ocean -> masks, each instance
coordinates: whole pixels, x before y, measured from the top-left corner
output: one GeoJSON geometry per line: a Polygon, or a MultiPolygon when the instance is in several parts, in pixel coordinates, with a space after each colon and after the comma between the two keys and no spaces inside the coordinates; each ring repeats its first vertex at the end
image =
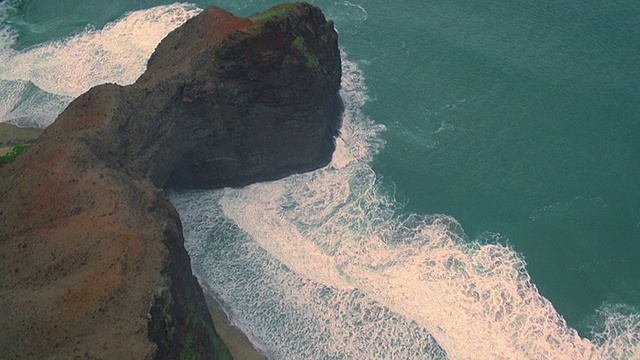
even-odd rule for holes
{"type": "MultiPolygon", "coordinates": [[[[182,218],[193,270],[206,291],[218,299],[232,321],[270,359],[640,359],[640,163],[636,157],[640,152],[640,3],[630,0],[595,2],[569,0],[450,2],[404,0],[311,0],[336,24],[343,58],[342,96],[346,106],[342,129],[333,160],[327,168],[241,189],[168,191],[182,218]]],[[[156,45],[167,33],[212,4],[243,16],[265,10],[278,2],[262,0],[177,2],[150,0],[78,1],[0,0],[0,122],[46,128],[73,98],[100,83],[130,84],[139,76],[156,45]]]]}

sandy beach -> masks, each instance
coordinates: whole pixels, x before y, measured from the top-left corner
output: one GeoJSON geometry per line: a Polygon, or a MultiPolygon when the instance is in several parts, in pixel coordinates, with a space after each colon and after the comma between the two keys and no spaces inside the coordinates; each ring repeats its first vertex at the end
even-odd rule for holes
{"type": "Polygon", "coordinates": [[[239,360],[264,360],[268,358],[261,354],[260,354],[249,340],[244,333],[230,323],[225,313],[214,298],[205,292],[205,296],[208,307],[217,332],[229,350],[234,359],[239,360]]]}

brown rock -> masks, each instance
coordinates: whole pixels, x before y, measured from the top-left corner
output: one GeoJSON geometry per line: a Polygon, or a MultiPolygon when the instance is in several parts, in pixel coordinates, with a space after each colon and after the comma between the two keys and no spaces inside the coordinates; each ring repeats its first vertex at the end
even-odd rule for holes
{"type": "Polygon", "coordinates": [[[0,149],[5,148],[11,148],[16,145],[21,144],[30,144],[34,142],[43,131],[42,129],[32,128],[24,128],[18,127],[14,125],[6,123],[0,123],[0,149]]]}
{"type": "Polygon", "coordinates": [[[156,49],[146,71],[136,83],[125,87],[109,84],[94,87],[74,101],[26,152],[11,164],[0,169],[0,352],[5,358],[89,358],[102,359],[149,358],[224,358],[229,356],[213,328],[200,287],[191,272],[189,258],[183,246],[182,227],[177,213],[159,189],[168,186],[204,187],[241,186],[250,182],[273,179],[323,166],[330,161],[343,105],[339,97],[340,63],[336,32],[318,8],[302,3],[282,5],[248,18],[239,18],[220,9],[211,7],[170,34],[156,49]]]}

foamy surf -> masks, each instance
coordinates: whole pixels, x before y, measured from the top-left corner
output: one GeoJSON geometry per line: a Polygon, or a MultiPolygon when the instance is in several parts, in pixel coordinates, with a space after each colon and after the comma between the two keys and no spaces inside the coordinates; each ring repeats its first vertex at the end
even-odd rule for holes
{"type": "MultiPolygon", "coordinates": [[[[0,100],[0,122],[13,122],[19,126],[47,127],[72,99],[85,92],[93,86],[104,83],[116,83],[124,86],[132,83],[146,70],[146,62],[157,45],[169,32],[202,11],[193,5],[182,3],[177,3],[144,10],[132,12],[98,30],[90,28],[69,38],[45,43],[20,51],[9,48],[15,39],[15,33],[11,28],[6,26],[0,29],[0,93],[4,94],[0,100]]],[[[0,19],[9,9],[9,4],[1,5],[0,19]]]]}
{"type": "Polygon", "coordinates": [[[171,196],[183,219],[188,250],[193,258],[193,267],[204,286],[223,302],[232,319],[271,357],[287,359],[419,359],[631,359],[640,357],[640,319],[637,313],[604,310],[601,331],[594,334],[593,341],[582,338],[562,318],[531,282],[523,258],[507,245],[467,240],[455,219],[442,215],[402,215],[401,206],[380,187],[370,163],[383,144],[379,134],[382,129],[360,111],[367,99],[363,76],[355,63],[345,60],[342,95],[346,105],[343,129],[332,163],[326,168],[274,182],[251,185],[243,189],[227,189],[209,192],[178,192],[171,196]]]}
{"type": "Polygon", "coordinates": [[[73,99],[72,97],[56,95],[46,92],[39,88],[29,81],[23,81],[19,80],[13,81],[0,80],[0,88],[3,94],[0,100],[0,122],[7,122],[22,127],[30,127],[43,128],[51,124],[55,119],[73,99]]]}
{"type": "Polygon", "coordinates": [[[5,1],[0,3],[0,52],[4,51],[9,48],[11,44],[15,41],[15,31],[9,26],[5,25],[5,22],[10,13],[14,8],[14,1],[10,0],[5,1]]]}
{"type": "MultiPolygon", "coordinates": [[[[231,318],[261,350],[274,359],[438,359],[640,359],[640,318],[636,310],[621,306],[603,305],[592,341],[579,337],[531,283],[521,256],[505,245],[466,240],[456,220],[447,216],[404,214],[391,195],[382,189],[369,162],[381,148],[380,127],[369,119],[360,110],[367,100],[364,80],[355,63],[344,61],[343,95],[347,107],[342,131],[332,163],[326,169],[244,189],[177,193],[171,196],[183,218],[188,250],[192,254],[194,270],[206,289],[221,299],[231,318]]],[[[176,4],[131,13],[101,30],[89,29],[75,36],[17,52],[8,47],[16,35],[7,27],[0,30],[0,92],[13,95],[1,98],[0,121],[35,118],[41,127],[52,121],[68,99],[101,82],[132,83],[142,72],[149,54],[164,35],[201,10],[190,5],[176,4]]]]}

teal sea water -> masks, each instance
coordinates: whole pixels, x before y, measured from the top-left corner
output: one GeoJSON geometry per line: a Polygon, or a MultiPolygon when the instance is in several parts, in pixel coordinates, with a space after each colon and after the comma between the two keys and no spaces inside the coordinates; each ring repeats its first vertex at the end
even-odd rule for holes
{"type": "MultiPolygon", "coordinates": [[[[336,24],[343,53],[344,126],[333,162],[325,169],[247,188],[212,191],[171,191],[171,198],[181,214],[193,268],[204,287],[222,302],[229,316],[267,356],[278,359],[640,359],[640,131],[640,5],[635,1],[598,2],[546,0],[536,2],[494,1],[471,2],[313,0],[336,24]]],[[[170,31],[207,6],[216,5],[244,16],[265,10],[276,1],[198,1],[191,3],[145,0],[90,1],[0,0],[0,121],[45,128],[72,99],[94,85],[105,82],[132,83],[139,76],[156,44],[170,31]]]]}

